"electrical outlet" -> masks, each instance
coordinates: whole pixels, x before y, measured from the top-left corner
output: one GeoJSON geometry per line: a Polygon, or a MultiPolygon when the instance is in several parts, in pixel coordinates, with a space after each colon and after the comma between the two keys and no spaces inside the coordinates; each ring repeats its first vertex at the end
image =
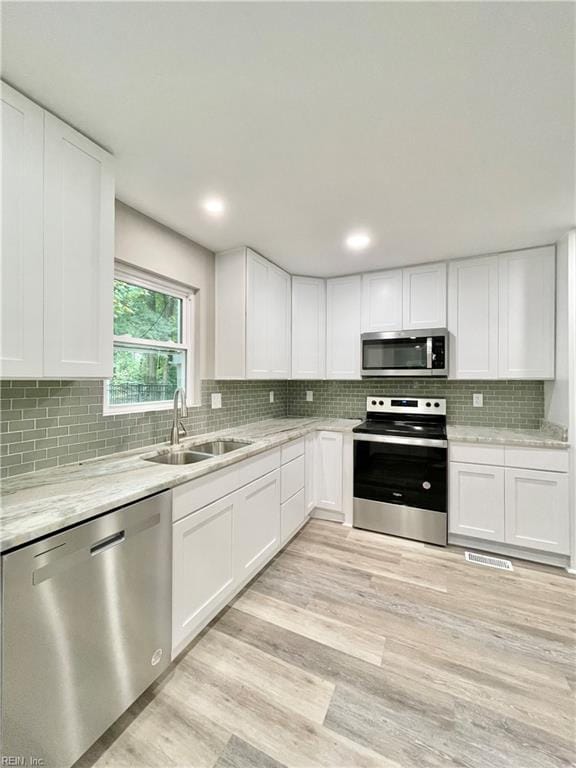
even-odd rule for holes
{"type": "Polygon", "coordinates": [[[483,407],[483,394],[481,393],[474,393],[473,396],[473,407],[483,407]]]}
{"type": "Polygon", "coordinates": [[[274,403],[275,395],[274,396],[274,391],[270,391],[269,395],[269,399],[270,403],[274,403]]]}
{"type": "Polygon", "coordinates": [[[307,391],[306,392],[306,401],[308,402],[312,402],[313,400],[313,395],[314,395],[313,391],[309,390],[307,391]]]}
{"type": "Polygon", "coordinates": [[[221,393],[215,393],[211,394],[211,405],[212,409],[217,409],[222,407],[222,397],[221,393]]]}

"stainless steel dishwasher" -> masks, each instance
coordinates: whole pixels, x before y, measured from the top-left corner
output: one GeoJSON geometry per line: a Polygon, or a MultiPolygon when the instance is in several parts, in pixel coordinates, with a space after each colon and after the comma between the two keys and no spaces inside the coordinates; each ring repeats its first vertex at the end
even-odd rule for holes
{"type": "Polygon", "coordinates": [[[2,717],[3,755],[27,760],[22,765],[69,766],[121,715],[169,664],[171,645],[171,518],[170,492],[164,492],[107,514],[2,556],[2,717]]]}

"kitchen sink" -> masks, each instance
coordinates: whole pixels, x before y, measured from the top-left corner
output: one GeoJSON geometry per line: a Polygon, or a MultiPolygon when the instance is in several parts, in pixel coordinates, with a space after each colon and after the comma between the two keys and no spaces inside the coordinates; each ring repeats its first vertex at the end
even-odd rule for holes
{"type": "Polygon", "coordinates": [[[190,451],[176,451],[174,452],[166,452],[150,457],[145,457],[146,462],[147,461],[164,464],[175,465],[183,465],[195,463],[213,458],[212,454],[190,451]]]}
{"type": "Polygon", "coordinates": [[[251,444],[250,442],[238,440],[214,440],[197,445],[193,445],[163,452],[149,457],[143,457],[147,461],[171,465],[183,465],[195,463],[223,455],[251,444]]]}
{"type": "Polygon", "coordinates": [[[230,452],[244,447],[251,444],[250,442],[238,440],[216,440],[197,445],[191,446],[190,450],[210,454],[214,456],[223,455],[230,452]]]}

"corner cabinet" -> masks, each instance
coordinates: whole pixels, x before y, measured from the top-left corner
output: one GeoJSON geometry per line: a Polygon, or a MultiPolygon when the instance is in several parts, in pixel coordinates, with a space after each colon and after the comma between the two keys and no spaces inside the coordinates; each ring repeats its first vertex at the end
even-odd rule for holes
{"type": "Polygon", "coordinates": [[[216,254],[215,297],[215,377],[219,379],[286,379],[290,377],[291,365],[291,276],[249,248],[239,248],[216,254]]]}
{"type": "Polygon", "coordinates": [[[292,277],[292,379],[324,379],[326,374],[326,281],[320,278],[292,277]]]}
{"type": "Polygon", "coordinates": [[[327,337],[326,360],[326,375],[328,379],[360,379],[360,326],[361,304],[361,279],[359,275],[347,277],[327,279],[327,337]]]}
{"type": "Polygon", "coordinates": [[[1,376],[17,378],[105,378],[112,375],[113,271],[114,245],[114,177],[112,155],[2,82],[2,183],[3,187],[1,284],[2,324],[0,343],[1,376]]]}

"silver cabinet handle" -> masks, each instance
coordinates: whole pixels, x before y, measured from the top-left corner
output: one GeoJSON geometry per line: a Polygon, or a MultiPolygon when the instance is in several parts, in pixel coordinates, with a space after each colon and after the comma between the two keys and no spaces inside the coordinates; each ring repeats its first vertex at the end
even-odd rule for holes
{"type": "Polygon", "coordinates": [[[96,555],[124,541],[125,537],[125,531],[123,530],[110,536],[104,538],[94,544],[90,548],[90,555],[96,555]]]}

